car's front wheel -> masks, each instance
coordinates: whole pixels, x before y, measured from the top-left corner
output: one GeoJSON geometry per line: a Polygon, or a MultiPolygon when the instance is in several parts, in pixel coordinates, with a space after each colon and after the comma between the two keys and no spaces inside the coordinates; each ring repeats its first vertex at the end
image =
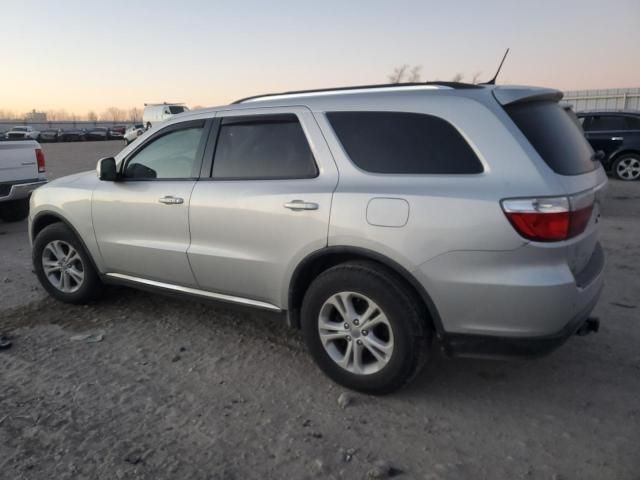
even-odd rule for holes
{"type": "Polygon", "coordinates": [[[632,181],[640,179],[640,153],[631,153],[622,155],[616,159],[611,170],[617,179],[628,181],[632,181]]]}
{"type": "Polygon", "coordinates": [[[102,284],[88,254],[75,234],[63,223],[56,223],[46,227],[37,235],[33,246],[32,259],[36,274],[40,282],[50,295],[59,300],[68,303],[80,304],[89,302],[97,298],[102,291],[102,284]]]}
{"type": "Polygon", "coordinates": [[[403,281],[392,272],[372,262],[357,261],[341,264],[325,271],[315,279],[305,294],[301,314],[303,335],[309,351],[320,368],[336,382],[354,390],[379,394],[391,392],[408,383],[420,370],[430,354],[432,333],[424,307],[403,281]]]}

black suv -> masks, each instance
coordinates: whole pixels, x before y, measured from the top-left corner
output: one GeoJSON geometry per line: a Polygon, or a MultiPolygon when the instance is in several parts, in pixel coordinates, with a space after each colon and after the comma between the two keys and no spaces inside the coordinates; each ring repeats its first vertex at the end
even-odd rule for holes
{"type": "Polygon", "coordinates": [[[604,152],[602,163],[605,169],[609,171],[618,179],[629,181],[640,179],[640,112],[621,111],[615,112],[604,112],[583,112],[578,114],[583,126],[587,139],[596,151],[600,150],[604,152]]]}

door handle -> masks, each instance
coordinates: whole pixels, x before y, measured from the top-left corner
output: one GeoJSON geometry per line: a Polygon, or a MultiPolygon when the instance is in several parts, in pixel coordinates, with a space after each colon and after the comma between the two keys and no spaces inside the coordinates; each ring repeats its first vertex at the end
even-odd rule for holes
{"type": "Polygon", "coordinates": [[[286,208],[294,211],[311,210],[317,210],[320,206],[316,203],[310,202],[306,202],[302,200],[293,200],[282,205],[286,208]]]}
{"type": "Polygon", "coordinates": [[[614,141],[620,141],[624,140],[624,137],[617,136],[615,137],[611,137],[611,140],[614,141]]]}
{"type": "Polygon", "coordinates": [[[184,203],[184,199],[179,197],[169,196],[164,196],[159,199],[159,202],[168,205],[175,205],[182,204],[184,203]]]}

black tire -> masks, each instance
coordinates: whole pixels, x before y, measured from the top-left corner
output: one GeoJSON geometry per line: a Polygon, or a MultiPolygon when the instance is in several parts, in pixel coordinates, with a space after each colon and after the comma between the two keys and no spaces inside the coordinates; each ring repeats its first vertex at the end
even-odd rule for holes
{"type": "Polygon", "coordinates": [[[0,219],[6,222],[16,222],[24,220],[28,217],[29,209],[29,198],[24,198],[26,199],[14,200],[0,203],[0,219]]]}
{"type": "Polygon", "coordinates": [[[320,368],[334,381],[350,389],[372,394],[383,394],[392,392],[404,386],[416,376],[425,364],[431,353],[433,332],[424,305],[397,274],[373,262],[363,261],[354,261],[341,264],[326,270],[313,281],[304,296],[301,313],[302,330],[305,342],[313,358],[320,368]],[[393,351],[387,364],[376,373],[362,374],[353,373],[337,364],[327,352],[321,341],[318,326],[320,311],[327,300],[339,292],[352,292],[366,296],[378,305],[388,320],[393,333],[393,351]]]}
{"type": "Polygon", "coordinates": [[[640,152],[633,152],[631,153],[623,154],[616,158],[612,165],[611,171],[614,177],[623,181],[635,181],[640,179],[640,152]]]}
{"type": "Polygon", "coordinates": [[[36,274],[42,286],[53,297],[65,303],[84,304],[92,301],[98,298],[102,292],[103,285],[95,269],[91,258],[84,248],[82,243],[68,226],[62,223],[54,223],[44,228],[36,237],[33,245],[32,260],[36,274]],[[82,263],[84,278],[80,286],[76,291],[69,293],[64,292],[55,287],[47,277],[44,271],[42,258],[45,247],[51,242],[59,240],[69,244],[76,250],[82,263]]]}

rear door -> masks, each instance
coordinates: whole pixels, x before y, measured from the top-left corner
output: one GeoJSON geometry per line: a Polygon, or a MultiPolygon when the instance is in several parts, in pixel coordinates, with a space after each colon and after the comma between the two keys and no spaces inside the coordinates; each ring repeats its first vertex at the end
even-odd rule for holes
{"type": "Polygon", "coordinates": [[[608,159],[621,147],[625,137],[625,134],[628,128],[626,117],[621,115],[590,115],[585,122],[584,128],[586,137],[595,150],[602,150],[605,154],[605,158],[608,159]]]}
{"type": "Polygon", "coordinates": [[[338,180],[338,173],[318,126],[309,110],[301,107],[221,111],[216,117],[217,127],[215,147],[204,158],[212,158],[211,180],[198,182],[192,195],[190,211],[191,244],[189,248],[189,259],[200,288],[210,291],[281,307],[285,305],[289,278],[294,268],[307,254],[326,246],[332,196],[338,180]]]}
{"type": "Polygon", "coordinates": [[[8,141],[6,142],[0,142],[0,184],[5,183],[9,183],[17,181],[38,179],[38,171],[36,155],[35,149],[39,146],[35,141],[8,141]]]}

